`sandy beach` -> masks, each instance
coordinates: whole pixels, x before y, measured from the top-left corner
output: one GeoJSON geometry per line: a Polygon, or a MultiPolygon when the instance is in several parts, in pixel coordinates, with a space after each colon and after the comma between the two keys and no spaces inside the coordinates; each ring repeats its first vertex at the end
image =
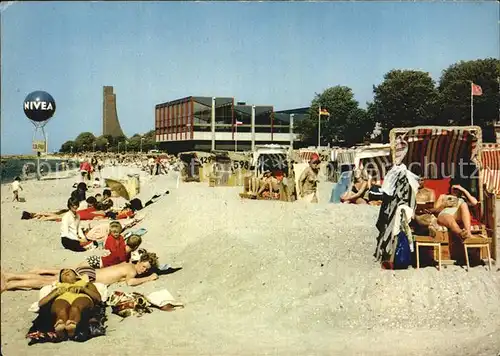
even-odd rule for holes
{"type": "MultiPolygon", "coordinates": [[[[143,177],[140,197],[144,202],[154,194],[170,190],[170,194],[142,211],[145,218],[138,226],[148,228],[142,247],[157,253],[161,261],[184,269],[135,288],[120,284],[111,286],[109,290],[137,291],[146,294],[166,287],[186,308],[169,313],[156,310],[139,318],[134,316],[122,320],[108,309],[108,335],[81,343],[69,342],[28,346],[25,335],[36,315],[27,309],[37,299],[38,291],[4,292],[1,296],[1,344],[3,355],[145,355],[428,355],[471,355],[497,356],[500,351],[500,271],[496,265],[491,273],[486,267],[476,267],[467,272],[462,267],[450,266],[440,272],[431,267],[418,270],[383,271],[372,256],[375,247],[378,207],[327,204],[332,184],[320,184],[320,204],[240,200],[241,187],[211,188],[205,183],[182,183],[176,188],[177,174],[167,176],[143,177]]],[[[1,186],[1,271],[26,271],[35,267],[73,267],[93,252],[77,253],[65,250],[60,246],[59,223],[21,220],[21,211],[48,211],[64,208],[74,179],[23,182],[25,203],[11,203],[10,185],[1,186]]],[[[116,177],[134,168],[106,168],[103,175],[116,177]]],[[[94,194],[103,189],[89,191],[94,194]]]]}

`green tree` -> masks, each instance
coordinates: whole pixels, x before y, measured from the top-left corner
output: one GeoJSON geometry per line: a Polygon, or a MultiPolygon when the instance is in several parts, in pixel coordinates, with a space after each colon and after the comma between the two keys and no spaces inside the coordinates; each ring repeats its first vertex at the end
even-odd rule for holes
{"type": "Polygon", "coordinates": [[[500,60],[491,58],[468,61],[461,61],[450,66],[443,71],[439,82],[440,102],[442,109],[440,113],[442,117],[449,121],[449,123],[457,125],[470,125],[471,121],[471,82],[482,87],[482,96],[474,96],[474,124],[484,128],[491,127],[493,121],[498,120],[500,99],[499,85],[498,78],[500,78],[500,60]]]}
{"type": "Polygon", "coordinates": [[[332,143],[350,145],[361,142],[373,131],[374,125],[364,110],[359,107],[359,103],[355,100],[351,89],[345,86],[336,86],[327,89],[322,93],[316,95],[311,104],[309,117],[297,123],[296,130],[304,142],[311,145],[317,145],[318,135],[318,121],[319,106],[329,112],[330,116],[321,116],[321,145],[326,145],[332,143]]]}
{"type": "Polygon", "coordinates": [[[89,132],[84,132],[80,134],[79,134],[75,140],[75,148],[79,151],[90,151],[93,149],[93,145],[95,141],[95,135],[89,132]]]}
{"type": "Polygon", "coordinates": [[[96,149],[97,151],[106,152],[109,145],[109,142],[107,138],[103,136],[100,136],[96,138],[95,143],[96,149]]]}
{"type": "Polygon", "coordinates": [[[372,119],[381,124],[383,136],[387,139],[389,130],[395,127],[407,127],[411,126],[436,124],[436,114],[439,96],[434,82],[428,73],[420,71],[410,70],[392,70],[385,75],[383,82],[379,85],[373,87],[374,96],[374,100],[369,109],[372,119]]]}
{"type": "Polygon", "coordinates": [[[73,148],[75,147],[75,143],[76,142],[69,140],[62,144],[60,151],[62,153],[71,153],[72,149],[73,148]]]}

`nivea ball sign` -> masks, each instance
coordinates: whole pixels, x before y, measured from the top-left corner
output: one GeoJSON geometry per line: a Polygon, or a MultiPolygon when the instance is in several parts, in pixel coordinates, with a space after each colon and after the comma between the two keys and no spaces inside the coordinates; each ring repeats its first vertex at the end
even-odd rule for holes
{"type": "Polygon", "coordinates": [[[51,118],[54,114],[56,109],[56,105],[54,100],[52,96],[48,93],[44,91],[34,91],[26,96],[24,103],[24,112],[27,117],[31,120],[37,122],[42,122],[47,120],[51,118]]]}

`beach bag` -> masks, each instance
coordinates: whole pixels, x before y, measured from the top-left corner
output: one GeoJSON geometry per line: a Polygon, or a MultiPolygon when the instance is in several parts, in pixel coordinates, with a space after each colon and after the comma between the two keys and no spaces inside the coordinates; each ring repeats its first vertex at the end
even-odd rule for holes
{"type": "Polygon", "coordinates": [[[373,185],[368,192],[368,200],[371,201],[381,201],[383,197],[383,192],[380,185],[373,185]]]}
{"type": "Polygon", "coordinates": [[[151,305],[148,301],[146,297],[141,294],[135,292],[129,293],[115,291],[109,298],[109,304],[112,308],[112,313],[116,314],[124,318],[134,315],[139,317],[146,313],[151,313],[152,311],[150,307],[151,305]]]}
{"type": "Polygon", "coordinates": [[[398,241],[395,253],[394,262],[394,269],[406,269],[412,264],[411,257],[411,252],[407,236],[402,230],[397,236],[398,241]]]}

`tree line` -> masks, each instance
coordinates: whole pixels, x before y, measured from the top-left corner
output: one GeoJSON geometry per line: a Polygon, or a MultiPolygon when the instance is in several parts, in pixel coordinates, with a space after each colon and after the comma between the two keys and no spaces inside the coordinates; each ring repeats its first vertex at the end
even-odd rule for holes
{"type": "Polygon", "coordinates": [[[135,134],[129,138],[125,136],[114,137],[109,135],[96,136],[90,132],[84,132],[80,134],[73,140],[67,141],[61,145],[60,153],[94,152],[137,152],[141,151],[146,152],[157,147],[155,139],[155,130],[152,130],[142,135],[140,134],[135,134]]]}
{"type": "MultiPolygon", "coordinates": [[[[318,145],[318,116],[319,106],[329,112],[329,117],[321,116],[321,145],[332,145],[349,146],[365,142],[388,142],[389,131],[396,127],[407,127],[423,125],[456,126],[471,125],[471,82],[482,88],[482,96],[474,96],[474,124],[483,128],[483,141],[495,141],[495,136],[493,124],[499,120],[500,98],[500,60],[491,58],[477,60],[461,61],[451,65],[443,71],[437,83],[433,80],[428,72],[413,70],[392,70],[385,74],[382,83],[373,87],[374,98],[372,102],[368,102],[365,109],[360,107],[354,96],[352,89],[346,86],[338,85],[327,89],[313,98],[310,106],[309,113],[304,119],[295,123],[294,131],[299,134],[299,138],[303,145],[318,145]],[[373,133],[376,126],[380,129],[379,135],[374,138],[373,133]]],[[[155,129],[143,135],[136,134],[129,138],[123,137],[102,136],[96,137],[90,132],[81,133],[75,140],[65,142],[59,151],[64,153],[88,151],[131,152],[140,152],[142,137],[142,150],[147,151],[156,147],[155,129]]]]}
{"type": "Polygon", "coordinates": [[[500,60],[492,58],[483,59],[457,62],[444,70],[437,84],[431,77],[429,73],[415,70],[392,70],[385,74],[382,83],[373,86],[374,100],[368,103],[366,109],[361,108],[355,99],[351,88],[339,85],[326,89],[322,94],[316,94],[311,103],[308,117],[296,123],[295,129],[304,145],[318,145],[318,116],[319,106],[329,112],[330,117],[321,116],[321,145],[331,144],[345,146],[350,146],[368,141],[375,142],[387,142],[389,131],[396,127],[407,127],[423,125],[456,126],[471,125],[471,82],[482,87],[482,96],[473,96],[474,104],[474,124],[482,127],[484,141],[494,141],[495,137],[493,124],[499,120],[500,98],[500,60]],[[374,138],[372,134],[377,123],[381,134],[374,138]]]}

